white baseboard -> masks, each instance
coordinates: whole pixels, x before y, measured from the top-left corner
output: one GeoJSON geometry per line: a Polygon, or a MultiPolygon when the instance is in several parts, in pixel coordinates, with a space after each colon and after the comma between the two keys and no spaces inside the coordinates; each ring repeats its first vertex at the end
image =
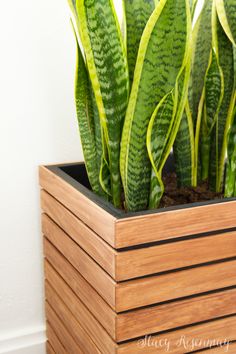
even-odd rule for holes
{"type": "Polygon", "coordinates": [[[0,337],[0,354],[46,354],[45,344],[46,340],[45,327],[41,326],[33,329],[27,329],[20,331],[15,332],[5,336],[6,337],[0,337]]]}

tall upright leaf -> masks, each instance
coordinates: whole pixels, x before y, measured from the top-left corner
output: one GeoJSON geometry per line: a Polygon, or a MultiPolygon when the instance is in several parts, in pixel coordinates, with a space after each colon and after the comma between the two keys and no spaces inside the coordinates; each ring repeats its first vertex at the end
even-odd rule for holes
{"type": "Polygon", "coordinates": [[[215,32],[214,36],[217,38],[216,43],[216,52],[218,57],[218,61],[223,74],[224,86],[223,98],[220,107],[215,127],[212,134],[212,140],[210,172],[210,187],[218,192],[222,191],[225,165],[228,131],[232,121],[233,110],[234,84],[234,72],[233,49],[231,41],[229,40],[216,16],[215,23],[213,27],[215,32]]]}
{"type": "Polygon", "coordinates": [[[75,31],[74,31],[76,39],[77,56],[77,60],[75,82],[75,92],[76,108],[81,140],[85,161],[86,168],[89,180],[92,188],[97,194],[101,194],[101,187],[99,181],[99,176],[98,159],[96,147],[94,118],[92,101],[90,89],[90,84],[86,66],[79,46],[75,31]]]}
{"type": "Polygon", "coordinates": [[[194,126],[196,126],[198,111],[199,104],[201,99],[204,86],[204,82],[206,73],[209,63],[211,53],[212,45],[212,10],[213,4],[212,0],[205,0],[203,8],[197,21],[194,27],[193,34],[193,51],[192,66],[190,84],[189,97],[189,101],[191,113],[193,118],[194,126]]]}
{"type": "MultiPolygon", "coordinates": [[[[126,204],[127,209],[132,210],[141,210],[146,208],[149,200],[151,167],[146,144],[146,138],[149,121],[155,109],[162,99],[175,88],[177,79],[180,73],[183,69],[183,65],[186,59],[186,49],[188,40],[189,30],[191,24],[189,4],[189,0],[161,0],[148,21],[141,39],[132,88],[124,125],[121,148],[121,173],[124,187],[126,204]]],[[[167,124],[169,125],[170,119],[167,124]]]]}
{"type": "Polygon", "coordinates": [[[121,207],[121,183],[119,165],[121,132],[127,105],[129,90],[129,85],[128,70],[124,46],[121,36],[120,29],[112,1],[110,0],[77,0],[76,5],[78,18],[80,25],[80,34],[87,61],[88,69],[92,84],[99,112],[100,120],[103,129],[105,141],[107,147],[109,168],[111,175],[111,187],[113,203],[116,207],[121,207]]]}
{"type": "Polygon", "coordinates": [[[134,70],[136,62],[138,50],[142,34],[147,22],[155,7],[155,0],[124,0],[125,11],[127,28],[127,53],[129,70],[130,82],[131,83],[133,82],[133,78],[134,70]]]}
{"type": "Polygon", "coordinates": [[[217,11],[219,19],[224,30],[226,34],[233,44],[236,45],[236,4],[235,0],[215,0],[216,2],[217,11]]]}
{"type": "Polygon", "coordinates": [[[235,107],[233,115],[234,117],[233,122],[228,135],[227,160],[226,168],[225,189],[225,197],[231,197],[236,196],[236,109],[235,107]]]}

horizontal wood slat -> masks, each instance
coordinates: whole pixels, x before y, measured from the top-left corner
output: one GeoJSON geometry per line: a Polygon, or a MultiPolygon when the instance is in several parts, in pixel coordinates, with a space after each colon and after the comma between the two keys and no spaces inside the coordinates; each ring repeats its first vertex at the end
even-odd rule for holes
{"type": "MultiPolygon", "coordinates": [[[[79,343],[80,347],[84,348],[88,339],[85,341],[85,334],[92,339],[93,343],[95,343],[96,348],[92,348],[85,347],[90,350],[90,354],[94,352],[98,347],[97,352],[101,351],[102,353],[107,354],[111,354],[116,352],[117,345],[111,338],[105,330],[82,303],[75,295],[65,282],[61,281],[59,275],[58,278],[54,278],[54,281],[57,282],[57,292],[55,291],[53,286],[46,280],[46,299],[57,314],[65,323],[66,326],[75,340],[84,340],[84,343],[79,343]],[[81,330],[85,331],[84,332],[84,338],[81,338],[81,330]],[[78,331],[78,325],[80,328],[80,334],[78,331]],[[60,293],[60,296],[57,294],[60,293]]],[[[53,285],[55,286],[55,282],[53,285]]]]}
{"type": "Polygon", "coordinates": [[[115,277],[115,263],[116,251],[94,232],[88,227],[72,213],[54,198],[45,191],[43,189],[41,192],[41,206],[43,211],[52,219],[77,243],[94,259],[99,263],[101,267],[105,269],[114,279],[115,277]]]}
{"type": "Polygon", "coordinates": [[[222,259],[222,257],[227,258],[236,256],[236,232],[230,232],[213,236],[205,237],[149,247],[122,252],[118,252],[112,248],[68,210],[45,191],[41,191],[41,200],[42,208],[47,215],[51,218],[77,243],[117,281],[121,281],[147,275],[203,263],[222,259]]]}
{"type": "MultiPolygon", "coordinates": [[[[87,353],[87,351],[85,347],[82,352],[82,350],[81,350],[62,322],[56,314],[52,307],[47,303],[45,308],[48,321],[49,322],[47,326],[51,329],[51,333],[48,333],[48,337],[50,342],[51,340],[51,334],[55,334],[56,338],[60,338],[60,341],[66,351],[66,353],[75,354],[80,354],[87,353]]],[[[56,352],[63,354],[59,351],[56,352]]]]}
{"type": "MultiPolygon", "coordinates": [[[[236,339],[236,316],[226,318],[212,321],[202,324],[192,326],[161,334],[151,336],[151,342],[153,345],[148,345],[147,339],[144,338],[119,345],[118,354],[164,354],[168,353],[175,354],[182,354],[191,351],[193,341],[197,341],[198,347],[195,349],[205,349],[209,344],[209,339],[213,344],[213,341],[224,342],[226,340],[232,341],[236,339]],[[155,346],[156,343],[158,347],[155,346]]],[[[235,354],[236,351],[231,353],[235,354]]]]}
{"type": "Polygon", "coordinates": [[[39,168],[39,176],[40,186],[52,195],[70,210],[83,221],[83,222],[100,235],[109,243],[113,246],[115,245],[115,233],[114,226],[115,218],[110,214],[96,204],[63,179],[51,171],[47,167],[41,166],[39,168]]]}
{"type": "Polygon", "coordinates": [[[236,313],[236,289],[192,298],[156,306],[141,309],[125,313],[119,315],[117,321],[117,338],[118,342],[152,333],[163,331],[208,320],[236,313]]]}
{"type": "Polygon", "coordinates": [[[115,235],[117,248],[127,247],[135,245],[181,237],[191,235],[198,234],[232,228],[236,227],[235,215],[236,213],[236,201],[232,201],[228,202],[223,202],[215,204],[211,204],[167,211],[139,216],[129,217],[124,219],[120,219],[116,221],[115,235]]]}
{"type": "Polygon", "coordinates": [[[72,266],[71,264],[64,259],[50,243],[46,239],[45,244],[45,255],[47,259],[45,262],[45,275],[49,282],[52,283],[51,277],[55,276],[55,269],[60,276],[61,276],[74,292],[86,306],[102,325],[113,338],[115,338],[115,328],[116,314],[89,284],[72,266]],[[52,263],[53,267],[51,265],[48,261],[52,263]]]}
{"type": "Polygon", "coordinates": [[[44,214],[42,217],[42,229],[44,234],[49,240],[69,261],[87,280],[112,307],[115,308],[115,292],[116,284],[113,279],[84,252],[69,236],[52,221],[49,217],[44,214]]]}
{"type": "Polygon", "coordinates": [[[215,348],[213,348],[209,350],[199,351],[195,352],[195,354],[223,354],[221,353],[235,354],[236,352],[236,343],[231,343],[231,344],[223,346],[219,346],[215,348]]]}
{"type": "Polygon", "coordinates": [[[85,349],[85,354],[88,354],[90,351],[90,354],[100,354],[100,351],[99,351],[90,337],[84,329],[75,319],[71,313],[58,296],[56,298],[57,301],[54,302],[54,297],[55,292],[52,288],[49,283],[45,283],[46,297],[46,302],[45,306],[46,310],[46,313],[48,313],[48,305],[52,308],[57,315],[65,326],[79,347],[85,349]]]}
{"type": "Polygon", "coordinates": [[[202,293],[223,288],[234,286],[236,285],[236,260],[213,264],[166,274],[143,278],[121,283],[119,283],[116,289],[116,308],[118,312],[148,305],[156,303],[202,293]]]}
{"type": "Polygon", "coordinates": [[[49,353],[51,352],[53,353],[68,354],[67,351],[61,342],[56,335],[50,324],[47,321],[47,329],[46,334],[47,332],[47,338],[48,338],[50,342],[49,349],[49,353]]]}
{"type": "MultiPolygon", "coordinates": [[[[119,342],[148,334],[162,331],[216,318],[236,313],[236,289],[200,296],[188,299],[136,310],[125,313],[117,314],[115,327],[116,333],[115,339],[119,342]]],[[[107,343],[107,337],[109,337],[103,329],[97,320],[90,315],[80,300],[64,281],[52,268],[47,267],[46,276],[52,287],[57,290],[67,306],[78,320],[82,317],[85,316],[82,322],[87,326],[93,321],[97,330],[107,343]]],[[[114,342],[110,343],[111,347],[114,342]]]]}
{"type": "Polygon", "coordinates": [[[226,258],[236,257],[236,232],[230,232],[207,237],[203,237],[176,242],[144,248],[132,250],[124,252],[118,252],[116,260],[116,266],[117,280],[124,280],[147,275],[191,266],[223,259],[226,258]]]}
{"type": "Polygon", "coordinates": [[[47,340],[46,345],[46,353],[49,354],[56,354],[56,353],[49,342],[47,340]]]}

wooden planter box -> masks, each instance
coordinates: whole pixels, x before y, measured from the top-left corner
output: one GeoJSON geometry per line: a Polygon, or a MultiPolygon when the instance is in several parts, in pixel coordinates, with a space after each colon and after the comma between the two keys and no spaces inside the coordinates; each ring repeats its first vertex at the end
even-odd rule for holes
{"type": "Polygon", "coordinates": [[[214,354],[228,349],[228,353],[236,353],[236,346],[234,342],[227,347],[227,341],[236,341],[236,199],[224,200],[163,209],[152,212],[125,214],[95,195],[89,190],[84,164],[71,164],[69,165],[40,167],[40,176],[42,216],[42,227],[44,238],[45,266],[46,307],[48,345],[48,353],[64,354],[95,353],[113,354],[166,353],[184,354],[204,349],[201,353],[214,354]]]}

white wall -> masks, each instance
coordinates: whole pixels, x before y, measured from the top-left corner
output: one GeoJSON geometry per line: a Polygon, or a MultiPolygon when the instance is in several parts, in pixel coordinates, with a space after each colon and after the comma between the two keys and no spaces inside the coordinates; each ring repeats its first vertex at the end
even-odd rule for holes
{"type": "MultiPolygon", "coordinates": [[[[42,248],[42,243],[40,227],[39,194],[37,166],[42,164],[81,160],[82,156],[75,117],[73,97],[73,82],[75,58],[74,51],[74,41],[69,20],[69,12],[66,0],[42,0],[38,1],[26,0],[1,1],[0,8],[0,156],[1,160],[0,175],[0,353],[5,353],[13,349],[43,342],[44,336],[42,248]]],[[[41,344],[28,349],[30,354],[43,354],[44,350],[41,344]]],[[[27,350],[13,352],[26,354],[27,350]]]]}
{"type": "MultiPolygon", "coordinates": [[[[75,56],[74,51],[74,41],[69,21],[69,12],[66,0],[42,0],[38,1],[26,0],[1,1],[0,10],[0,155],[1,159],[0,176],[0,353],[23,354],[44,354],[44,339],[43,290],[42,245],[40,226],[39,191],[37,173],[37,165],[42,164],[81,160],[82,156],[75,117],[73,94],[73,83],[75,56]]],[[[120,0],[115,0],[116,4],[121,14],[120,0]]]]}

